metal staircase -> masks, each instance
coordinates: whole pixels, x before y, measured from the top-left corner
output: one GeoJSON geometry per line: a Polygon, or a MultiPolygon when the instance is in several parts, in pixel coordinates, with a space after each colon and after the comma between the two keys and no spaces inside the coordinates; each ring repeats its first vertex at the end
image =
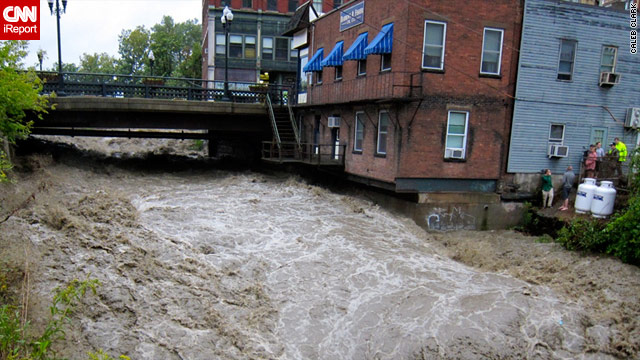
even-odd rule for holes
{"type": "Polygon", "coordinates": [[[301,146],[297,128],[291,107],[288,105],[274,107],[268,93],[266,99],[273,133],[272,148],[272,152],[277,151],[278,157],[283,160],[295,160],[300,158],[301,146]]]}

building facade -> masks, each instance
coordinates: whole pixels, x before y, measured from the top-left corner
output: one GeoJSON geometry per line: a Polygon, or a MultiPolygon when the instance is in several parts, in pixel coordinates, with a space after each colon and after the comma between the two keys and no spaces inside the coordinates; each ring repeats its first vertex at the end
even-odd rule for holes
{"type": "Polygon", "coordinates": [[[465,3],[434,1],[391,2],[379,0],[349,2],[311,22],[306,32],[309,40],[296,43],[301,53],[302,92],[298,99],[303,141],[315,144],[336,144],[328,151],[337,152],[340,144],[345,150],[345,171],[351,178],[398,192],[416,193],[445,191],[478,192],[494,193],[505,170],[516,76],[517,58],[520,37],[522,2],[514,0],[482,1],[475,0],[465,3]]]}
{"type": "MultiPolygon", "coordinates": [[[[291,38],[283,35],[292,15],[304,0],[203,0],[203,80],[224,80],[225,62],[225,31],[220,20],[224,7],[229,6],[234,16],[229,32],[228,80],[232,82],[259,82],[261,75],[269,74],[269,83],[294,85],[296,81],[296,71],[298,64],[298,53],[292,49],[291,38]]],[[[322,4],[325,11],[330,11],[332,4],[319,2],[318,7],[322,4]]]]}
{"type": "Polygon", "coordinates": [[[538,178],[541,169],[550,168],[553,173],[560,174],[571,164],[576,170],[580,168],[584,153],[590,145],[600,141],[607,151],[610,144],[617,136],[626,144],[630,154],[638,140],[638,131],[630,126],[628,116],[635,107],[640,112],[640,55],[632,53],[630,46],[630,24],[628,11],[548,0],[527,0],[525,5],[516,95],[507,172],[519,175],[523,182],[528,177],[538,178]]]}

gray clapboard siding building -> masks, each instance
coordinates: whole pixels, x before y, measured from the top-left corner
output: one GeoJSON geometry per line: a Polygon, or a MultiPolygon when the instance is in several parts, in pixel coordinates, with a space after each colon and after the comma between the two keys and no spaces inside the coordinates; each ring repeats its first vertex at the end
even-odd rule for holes
{"type": "Polygon", "coordinates": [[[554,0],[526,0],[525,5],[514,111],[507,172],[519,174],[539,174],[542,168],[550,168],[555,174],[562,173],[569,164],[578,170],[584,152],[590,144],[601,140],[606,151],[615,137],[619,137],[631,152],[638,142],[638,131],[624,126],[628,108],[640,108],[640,53],[632,54],[630,46],[630,12],[554,0]]]}

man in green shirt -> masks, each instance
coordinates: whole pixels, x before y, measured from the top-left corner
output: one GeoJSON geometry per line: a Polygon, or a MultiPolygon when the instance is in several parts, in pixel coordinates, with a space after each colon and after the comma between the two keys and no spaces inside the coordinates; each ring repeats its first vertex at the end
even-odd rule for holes
{"type": "Polygon", "coordinates": [[[623,175],[622,170],[622,163],[626,162],[627,154],[627,148],[625,144],[616,137],[614,140],[615,148],[617,149],[619,157],[617,162],[615,171],[617,176],[621,176],[623,175]]]}
{"type": "Polygon", "coordinates": [[[546,169],[542,177],[542,208],[552,207],[554,193],[553,195],[553,189],[551,173],[551,169],[546,169]]]}

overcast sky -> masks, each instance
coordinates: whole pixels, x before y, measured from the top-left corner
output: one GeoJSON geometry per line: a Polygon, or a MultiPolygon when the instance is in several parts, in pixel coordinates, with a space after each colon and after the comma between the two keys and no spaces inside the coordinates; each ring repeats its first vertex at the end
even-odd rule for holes
{"type": "MultiPolygon", "coordinates": [[[[123,29],[134,29],[139,25],[144,25],[147,29],[160,22],[164,14],[171,16],[177,23],[196,18],[201,25],[201,8],[202,0],[68,0],[66,13],[62,14],[60,22],[61,32],[62,62],[79,64],[79,59],[83,53],[93,54],[105,52],[112,56],[118,56],[118,36],[123,29]]],[[[28,57],[24,61],[26,66],[36,66],[38,62],[36,53],[39,48],[46,51],[46,58],[43,62],[43,69],[50,69],[58,59],[56,24],[56,17],[50,14],[47,0],[40,0],[40,12],[41,40],[30,41],[28,57]]]]}

